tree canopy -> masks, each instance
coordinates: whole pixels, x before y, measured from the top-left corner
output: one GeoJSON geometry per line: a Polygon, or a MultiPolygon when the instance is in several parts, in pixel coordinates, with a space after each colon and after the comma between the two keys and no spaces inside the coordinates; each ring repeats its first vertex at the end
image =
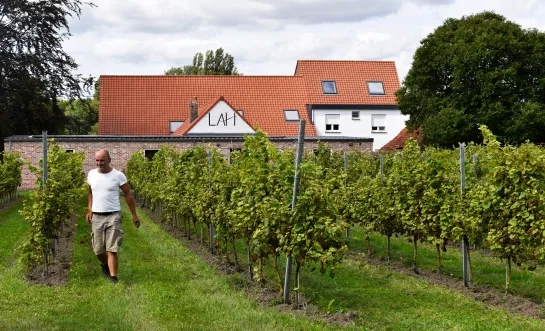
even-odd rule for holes
{"type": "Polygon", "coordinates": [[[60,100],[58,104],[63,111],[65,118],[64,128],[61,134],[74,135],[94,135],[98,134],[98,122],[100,98],[100,78],[97,78],[94,84],[94,89],[93,98],[66,100],[60,100]]]}
{"type": "MultiPolygon", "coordinates": [[[[53,133],[61,133],[66,119],[57,101],[61,98],[79,98],[92,82],[91,78],[85,79],[73,73],[79,66],[63,49],[62,44],[70,35],[68,20],[71,17],[79,17],[83,3],[79,0],[1,0],[0,5],[0,138],[2,142],[5,135],[39,133],[43,130],[53,133]]],[[[1,143],[0,150],[4,150],[1,143]]]]}
{"type": "Polygon", "coordinates": [[[96,135],[98,131],[99,102],[96,98],[84,100],[79,99],[69,100],[63,100],[59,101],[59,106],[63,111],[66,118],[62,134],[73,135],[89,135],[91,134],[96,135]]]}
{"type": "Polygon", "coordinates": [[[535,29],[526,29],[493,12],[486,11],[458,19],[450,18],[424,39],[414,55],[412,66],[396,96],[402,113],[411,116],[406,126],[411,130],[421,128],[424,136],[424,143],[451,148],[460,142],[479,141],[479,124],[485,124],[503,143],[518,144],[527,140],[537,143],[545,143],[545,92],[545,34],[535,29]]]}
{"type": "Polygon", "coordinates": [[[224,52],[223,48],[219,48],[215,50],[207,50],[205,57],[200,51],[194,55],[192,64],[181,67],[173,67],[166,71],[164,75],[239,75],[239,74],[235,65],[234,57],[228,53],[224,52]]]}

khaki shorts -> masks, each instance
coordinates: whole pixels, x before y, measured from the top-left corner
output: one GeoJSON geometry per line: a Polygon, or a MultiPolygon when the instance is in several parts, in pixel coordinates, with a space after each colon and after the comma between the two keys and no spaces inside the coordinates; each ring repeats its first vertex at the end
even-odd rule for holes
{"type": "Polygon", "coordinates": [[[91,236],[93,249],[96,255],[98,255],[107,252],[118,252],[123,239],[123,232],[121,228],[122,218],[121,212],[115,212],[109,215],[103,215],[93,214],[91,220],[92,228],[92,232],[91,236]]]}

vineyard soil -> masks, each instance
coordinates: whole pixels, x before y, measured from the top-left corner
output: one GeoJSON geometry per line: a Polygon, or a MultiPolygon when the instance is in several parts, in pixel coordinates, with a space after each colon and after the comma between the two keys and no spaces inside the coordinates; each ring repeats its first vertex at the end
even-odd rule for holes
{"type": "Polygon", "coordinates": [[[69,274],[72,263],[73,250],[74,246],[74,241],[77,230],[77,217],[72,217],[70,221],[66,222],[63,232],[59,238],[57,252],[56,256],[51,258],[51,263],[48,268],[49,272],[48,276],[44,278],[43,275],[43,268],[41,265],[35,267],[25,275],[30,284],[53,286],[62,286],[67,284],[69,274]]]}

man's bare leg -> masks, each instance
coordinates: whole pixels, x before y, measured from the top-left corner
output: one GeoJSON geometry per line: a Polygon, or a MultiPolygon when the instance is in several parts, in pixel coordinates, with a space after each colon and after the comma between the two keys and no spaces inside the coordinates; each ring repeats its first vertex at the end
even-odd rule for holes
{"type": "Polygon", "coordinates": [[[118,257],[116,252],[107,252],[107,264],[109,268],[110,272],[110,274],[112,277],[116,277],[117,276],[118,268],[118,257]]]}

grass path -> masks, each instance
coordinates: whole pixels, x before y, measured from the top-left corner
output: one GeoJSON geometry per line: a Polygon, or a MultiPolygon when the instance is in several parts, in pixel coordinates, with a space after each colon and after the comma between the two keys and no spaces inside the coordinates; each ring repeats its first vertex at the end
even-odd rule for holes
{"type": "MultiPolygon", "coordinates": [[[[472,281],[476,284],[489,285],[502,291],[505,287],[505,262],[498,258],[483,254],[481,250],[471,250],[472,281]]],[[[510,290],[515,294],[530,298],[537,302],[545,302],[545,267],[540,266],[534,271],[522,269],[513,264],[512,269],[510,290]]],[[[449,275],[463,280],[461,248],[448,247],[447,252],[441,252],[443,271],[444,275],[449,275]]],[[[408,266],[412,266],[413,246],[405,237],[396,238],[391,238],[391,260],[403,263],[408,266]]],[[[427,243],[418,243],[417,263],[419,269],[437,271],[436,252],[435,247],[427,243]]],[[[386,237],[373,233],[371,237],[371,246],[375,255],[386,258],[386,237]]],[[[367,246],[363,232],[356,228],[352,233],[351,249],[360,252],[365,252],[367,246]]]]}
{"type": "Polygon", "coordinates": [[[68,286],[53,288],[42,286],[28,286],[20,277],[20,271],[13,267],[14,250],[27,230],[17,212],[18,205],[0,213],[0,237],[8,236],[17,240],[2,240],[0,246],[0,257],[9,257],[0,261],[0,330],[212,330],[237,330],[244,329],[283,330],[287,329],[324,330],[329,328],[319,323],[281,313],[271,308],[260,307],[245,298],[244,294],[231,289],[226,279],[217,274],[201,260],[151,222],[144,214],[140,214],[143,221],[140,229],[136,229],[130,221],[130,213],[124,208],[124,225],[125,237],[120,256],[119,283],[115,285],[100,277],[99,264],[89,248],[89,226],[81,219],[78,224],[78,232],[74,249],[74,260],[68,286]]]}
{"type": "MultiPolygon", "coordinates": [[[[90,248],[89,226],[80,218],[74,249],[74,256],[68,285],[63,287],[29,286],[21,279],[21,271],[14,266],[16,254],[15,249],[21,242],[28,229],[18,212],[19,204],[0,213],[0,330],[315,330],[332,330],[333,326],[280,312],[272,308],[258,306],[239,291],[233,289],[227,277],[218,274],[200,258],[158,227],[140,210],[142,225],[140,229],[135,228],[125,205],[123,210],[125,238],[120,255],[119,283],[115,285],[100,277],[99,265],[90,248]]],[[[432,329],[467,330],[544,330],[545,323],[528,318],[520,317],[475,302],[461,295],[388,270],[349,261],[339,268],[334,279],[304,273],[303,287],[317,289],[314,297],[317,304],[324,310],[333,297],[335,307],[347,307],[358,312],[355,330],[428,330],[432,329]]]]}
{"type": "Polygon", "coordinates": [[[322,309],[326,309],[332,299],[335,299],[330,308],[334,311],[340,308],[358,311],[361,317],[356,323],[374,330],[545,330],[544,322],[514,315],[502,310],[490,307],[470,299],[461,294],[386,269],[373,266],[360,261],[348,260],[342,266],[336,270],[336,280],[310,275],[303,275],[303,283],[309,293],[315,288],[320,290],[310,294],[322,309]]]}

